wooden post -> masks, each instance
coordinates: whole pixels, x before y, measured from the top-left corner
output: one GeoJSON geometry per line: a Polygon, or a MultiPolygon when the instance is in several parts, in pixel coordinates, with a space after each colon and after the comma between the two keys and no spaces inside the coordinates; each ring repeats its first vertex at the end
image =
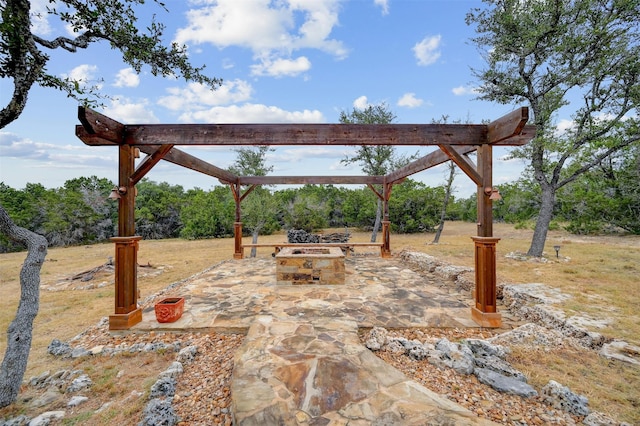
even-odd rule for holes
{"type": "Polygon", "coordinates": [[[130,177],[134,172],[135,148],[128,145],[119,145],[119,186],[117,190],[119,196],[118,225],[119,236],[111,239],[115,244],[115,313],[109,317],[109,330],[116,330],[128,329],[142,320],[142,311],[137,305],[138,292],[137,283],[137,259],[138,241],[142,238],[135,235],[135,186],[131,184],[130,177]]]}
{"type": "Polygon", "coordinates": [[[497,328],[501,326],[501,314],[497,312],[496,287],[496,245],[499,239],[492,236],[493,227],[492,204],[490,197],[492,193],[492,145],[484,144],[478,148],[478,162],[477,169],[480,173],[482,178],[482,185],[478,185],[477,195],[478,203],[478,218],[477,227],[478,237],[472,237],[475,244],[474,258],[475,262],[475,290],[474,294],[475,304],[471,309],[473,320],[483,327],[497,328]]]}
{"type": "Polygon", "coordinates": [[[240,193],[241,187],[239,184],[229,184],[234,198],[235,204],[235,211],[234,234],[234,259],[243,259],[244,255],[244,249],[242,245],[242,233],[241,210],[241,205],[242,197],[240,193]]]}

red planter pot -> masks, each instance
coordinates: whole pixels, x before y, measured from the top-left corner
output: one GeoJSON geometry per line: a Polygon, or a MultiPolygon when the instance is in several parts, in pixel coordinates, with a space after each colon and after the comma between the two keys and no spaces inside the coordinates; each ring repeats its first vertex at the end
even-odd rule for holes
{"type": "Polygon", "coordinates": [[[169,323],[177,321],[182,315],[184,311],[184,298],[180,297],[170,297],[161,300],[155,304],[155,312],[157,321],[161,323],[169,323]]]}

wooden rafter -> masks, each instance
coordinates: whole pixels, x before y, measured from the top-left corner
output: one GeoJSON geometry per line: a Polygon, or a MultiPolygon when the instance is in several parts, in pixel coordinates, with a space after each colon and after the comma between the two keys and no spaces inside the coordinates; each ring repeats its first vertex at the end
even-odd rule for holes
{"type": "Polygon", "coordinates": [[[281,184],[332,184],[336,185],[345,184],[380,184],[384,183],[384,176],[242,176],[238,178],[238,182],[243,185],[252,184],[270,185],[281,184]]]}
{"type": "Polygon", "coordinates": [[[141,162],[135,170],[133,174],[130,178],[131,184],[135,185],[160,161],[170,152],[174,145],[162,145],[158,147],[141,162]]]}
{"type": "MultiPolygon", "coordinates": [[[[439,150],[438,151],[434,151],[425,156],[420,158],[397,170],[388,174],[386,177],[387,182],[396,182],[406,178],[411,175],[438,165],[450,160],[450,157],[445,153],[439,150]]],[[[458,147],[458,152],[464,154],[475,151],[478,147],[470,146],[462,146],[458,147]]]]}
{"type": "Polygon", "coordinates": [[[462,154],[454,147],[443,145],[439,145],[440,149],[470,178],[478,185],[482,185],[482,176],[478,172],[475,165],[465,154],[462,154]]]}

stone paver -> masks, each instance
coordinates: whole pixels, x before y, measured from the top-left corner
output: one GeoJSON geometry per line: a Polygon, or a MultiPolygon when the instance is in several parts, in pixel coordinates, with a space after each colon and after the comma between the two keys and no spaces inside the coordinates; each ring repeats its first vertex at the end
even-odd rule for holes
{"type": "Polygon", "coordinates": [[[421,276],[396,259],[382,259],[378,257],[353,257],[345,260],[346,276],[345,285],[276,285],[275,264],[273,259],[263,258],[236,260],[225,262],[213,269],[190,280],[168,296],[185,296],[185,312],[180,320],[174,323],[157,323],[152,305],[143,312],[143,321],[135,326],[135,330],[176,330],[185,329],[193,331],[210,329],[223,330],[246,331],[258,315],[269,315],[279,318],[311,319],[318,317],[342,317],[352,319],[361,327],[380,326],[390,328],[421,327],[477,327],[470,317],[471,298],[467,295],[451,294],[436,276],[421,276]]]}
{"type": "Polygon", "coordinates": [[[270,316],[258,316],[250,328],[247,336],[234,361],[234,378],[232,383],[233,411],[236,424],[245,426],[260,425],[486,425],[493,423],[479,418],[467,410],[407,378],[398,370],[382,361],[359,343],[356,322],[348,319],[316,318],[312,320],[276,319],[270,316]]]}
{"type": "Polygon", "coordinates": [[[492,424],[407,378],[402,373],[379,359],[361,344],[357,331],[359,327],[381,326],[388,328],[427,327],[478,327],[471,319],[469,296],[456,293],[432,276],[419,275],[397,259],[381,259],[377,257],[356,257],[345,259],[345,285],[277,285],[274,260],[261,258],[228,261],[187,281],[168,296],[184,296],[186,300],[183,318],[173,323],[157,323],[152,306],[143,312],[143,321],[135,326],[133,331],[170,330],[204,331],[208,330],[246,332],[246,339],[236,354],[232,385],[233,413],[236,425],[452,425],[492,424]]]}

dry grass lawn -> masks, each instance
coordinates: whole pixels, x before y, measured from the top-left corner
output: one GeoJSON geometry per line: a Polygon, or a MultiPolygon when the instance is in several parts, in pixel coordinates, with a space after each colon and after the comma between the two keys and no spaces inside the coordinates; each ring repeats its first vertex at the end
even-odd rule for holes
{"type": "MultiPolygon", "coordinates": [[[[547,239],[547,262],[527,262],[505,258],[505,254],[517,251],[526,253],[533,231],[514,229],[512,225],[494,224],[494,235],[502,239],[498,245],[498,281],[505,283],[544,283],[572,296],[562,307],[569,316],[579,312],[610,322],[605,328],[595,330],[609,337],[623,339],[640,347],[640,279],[640,237],[587,237],[571,235],[561,231],[551,231],[547,239]],[[553,245],[561,245],[560,258],[556,259],[553,245]]],[[[554,379],[589,397],[592,408],[633,424],[640,424],[640,368],[604,359],[593,353],[572,348],[564,353],[515,351],[512,358],[517,367],[526,372],[534,386],[539,387],[554,379]]],[[[40,311],[35,323],[34,336],[26,378],[51,370],[69,368],[68,362],[48,356],[46,350],[52,339],[68,340],[113,312],[113,285],[100,288],[85,290],[41,291],[40,311]]],[[[149,273],[139,278],[139,287],[143,298],[221,261],[233,258],[233,238],[193,241],[177,240],[141,241],[138,263],[152,265],[149,273]]],[[[434,234],[392,235],[391,244],[394,254],[406,249],[428,253],[452,264],[473,267],[473,244],[469,236],[475,235],[475,224],[454,222],[447,223],[439,244],[431,244],[434,234]]],[[[42,270],[41,283],[43,288],[69,284],[68,277],[103,264],[113,255],[114,246],[109,244],[50,249],[42,270]]],[[[15,314],[19,298],[19,272],[26,253],[0,254],[0,296],[4,303],[4,309],[0,310],[0,330],[5,331],[15,314]]],[[[149,373],[149,379],[137,375],[131,381],[147,392],[162,366],[150,361],[141,366],[140,374],[149,373]]],[[[111,368],[105,359],[104,365],[81,364],[77,368],[95,368],[107,375],[111,368]]],[[[260,237],[260,242],[280,242],[286,240],[283,234],[260,237]]],[[[351,241],[368,241],[369,233],[354,233],[351,241]]],[[[92,282],[111,282],[112,276],[96,276],[92,282]]],[[[265,248],[258,250],[259,257],[270,256],[272,250],[265,248]]],[[[20,412],[21,407],[0,411],[0,419],[4,414],[20,412]]],[[[4,354],[7,340],[4,336],[0,341],[0,353],[4,354]]],[[[108,420],[117,421],[124,415],[121,409],[108,420]]],[[[103,392],[130,392],[130,390],[110,389],[105,384],[103,392]]],[[[136,411],[142,407],[133,405],[126,410],[136,411]]]]}

